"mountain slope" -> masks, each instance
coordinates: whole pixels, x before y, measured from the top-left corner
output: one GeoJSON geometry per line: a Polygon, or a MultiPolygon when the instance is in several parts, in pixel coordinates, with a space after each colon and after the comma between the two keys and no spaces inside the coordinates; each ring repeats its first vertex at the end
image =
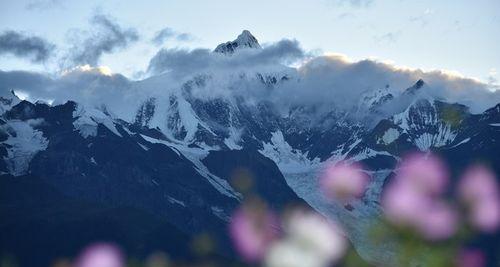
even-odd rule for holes
{"type": "MultiPolygon", "coordinates": [[[[472,114],[466,105],[432,97],[432,85],[420,79],[402,88],[372,86],[361,93],[358,102],[339,105],[335,102],[325,106],[312,105],[306,101],[283,103],[269,92],[287,92],[302,83],[299,71],[283,66],[272,69],[235,68],[234,72],[209,71],[193,74],[174,83],[169,73],[132,83],[122,91],[120,96],[102,105],[77,100],[58,105],[24,101],[9,93],[0,96],[0,171],[15,190],[43,195],[48,186],[61,200],[47,203],[47,209],[62,210],[56,220],[66,221],[75,214],[69,210],[80,204],[99,215],[81,218],[81,222],[97,223],[102,219],[121,230],[129,227],[104,216],[104,211],[95,206],[102,205],[120,216],[129,216],[140,225],[162,224],[160,231],[172,231],[189,237],[207,232],[213,235],[221,255],[233,257],[226,228],[233,212],[244,200],[257,194],[278,212],[291,203],[309,205],[326,216],[340,221],[347,230],[350,239],[365,259],[382,262],[391,256],[389,248],[370,243],[367,229],[380,214],[380,197],[397,164],[404,155],[412,151],[431,151],[441,155],[449,162],[453,172],[461,171],[467,164],[479,159],[489,163],[499,175],[500,104],[480,114],[472,114]],[[343,160],[362,164],[372,179],[363,198],[349,203],[332,203],[324,199],[318,185],[318,177],[324,167],[343,160]],[[24,187],[14,184],[18,178],[35,183],[24,187]],[[242,188],[241,179],[253,185],[242,188]],[[140,92],[129,97],[130,89],[140,92]],[[65,203],[78,203],[73,206],[65,207],[65,203]],[[142,222],[138,213],[145,214],[142,222]]],[[[262,49],[255,37],[245,30],[235,41],[222,44],[212,52],[226,59],[250,51],[262,49]]],[[[153,236],[141,235],[130,241],[131,251],[144,251],[133,242],[158,242],[153,236]]],[[[38,216],[31,225],[22,226],[32,231],[45,222],[38,216]]],[[[5,224],[3,230],[17,232],[24,229],[5,224]]],[[[37,209],[37,203],[27,203],[27,211],[37,209]]],[[[26,211],[19,221],[31,220],[26,211]]],[[[57,230],[51,224],[46,233],[57,230]]],[[[170,249],[166,244],[159,242],[166,250],[170,249]]]]}

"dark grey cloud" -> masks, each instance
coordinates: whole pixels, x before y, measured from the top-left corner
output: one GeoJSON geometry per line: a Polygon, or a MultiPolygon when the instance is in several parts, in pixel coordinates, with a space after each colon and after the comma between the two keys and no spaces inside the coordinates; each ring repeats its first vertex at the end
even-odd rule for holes
{"type": "Polygon", "coordinates": [[[56,77],[44,73],[24,71],[0,71],[0,91],[11,91],[20,92],[27,96],[30,101],[44,100],[54,102],[54,104],[61,104],[71,100],[86,104],[93,104],[100,105],[108,102],[110,103],[122,96],[129,86],[130,82],[127,78],[119,74],[109,75],[103,74],[97,69],[90,69],[86,70],[80,69],[75,69],[56,77]]]}
{"type": "Polygon", "coordinates": [[[291,64],[305,57],[306,53],[301,49],[299,43],[294,40],[285,40],[266,46],[261,49],[243,49],[238,51],[232,55],[227,55],[215,53],[208,49],[182,50],[184,49],[161,49],[150,61],[148,69],[148,73],[155,74],[170,71],[179,74],[185,74],[194,73],[208,69],[212,70],[225,69],[250,68],[266,65],[291,64]]]}
{"type": "Polygon", "coordinates": [[[193,40],[195,38],[191,34],[187,33],[178,32],[171,28],[167,27],[157,32],[151,41],[158,46],[164,44],[167,40],[171,39],[175,39],[178,41],[185,42],[193,40]]]}
{"type": "Polygon", "coordinates": [[[44,62],[50,58],[54,52],[55,46],[51,43],[40,37],[36,36],[29,36],[22,33],[17,32],[13,31],[6,31],[0,34],[0,54],[10,54],[14,55],[18,57],[29,59],[32,63],[40,63],[44,62]]]}
{"type": "Polygon", "coordinates": [[[139,33],[133,28],[124,28],[108,17],[101,14],[97,14],[92,17],[90,21],[92,29],[88,35],[82,41],[81,38],[75,38],[76,40],[67,59],[69,61],[69,65],[82,65],[87,64],[94,66],[98,64],[100,57],[104,54],[115,52],[125,48],[139,39],[139,33]]]}
{"type": "Polygon", "coordinates": [[[42,88],[46,88],[52,81],[50,78],[42,74],[36,72],[20,71],[0,71],[0,91],[4,91],[20,89],[25,89],[29,91],[43,91],[42,88]]]}

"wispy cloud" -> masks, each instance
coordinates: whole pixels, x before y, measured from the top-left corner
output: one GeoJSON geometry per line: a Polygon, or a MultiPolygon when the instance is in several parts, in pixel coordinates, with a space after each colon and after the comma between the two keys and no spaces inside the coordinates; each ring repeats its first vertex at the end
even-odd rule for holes
{"type": "Polygon", "coordinates": [[[180,32],[178,32],[171,28],[167,27],[157,32],[151,41],[158,46],[164,44],[167,40],[174,39],[178,41],[185,42],[190,41],[194,39],[194,36],[188,33],[180,32]]]}
{"type": "Polygon", "coordinates": [[[387,43],[391,44],[396,43],[399,39],[402,33],[401,31],[397,31],[393,32],[389,32],[381,35],[374,36],[374,40],[379,43],[387,43]]]}
{"type": "Polygon", "coordinates": [[[91,33],[79,35],[85,35],[82,41],[81,36],[77,37],[74,43],[67,60],[69,60],[69,65],[83,65],[87,64],[93,66],[97,65],[102,55],[118,51],[127,47],[139,39],[139,35],[136,29],[132,28],[123,28],[112,19],[102,14],[96,14],[91,18],[90,22],[93,28],[91,33]]]}
{"type": "Polygon", "coordinates": [[[50,9],[56,7],[61,7],[63,6],[63,2],[60,0],[32,0],[25,5],[25,8],[28,10],[43,10],[50,9]]]}
{"type": "Polygon", "coordinates": [[[411,16],[409,20],[410,20],[410,22],[419,24],[423,27],[427,26],[429,22],[430,17],[434,14],[434,10],[430,9],[426,9],[422,14],[415,16],[411,16]]]}
{"type": "Polygon", "coordinates": [[[4,31],[0,36],[0,54],[11,54],[18,57],[23,58],[29,59],[32,63],[42,63],[49,59],[52,55],[55,48],[55,45],[38,36],[29,36],[22,33],[17,32],[13,31],[4,31]]]}
{"type": "MultiPolygon", "coordinates": [[[[0,90],[16,88],[29,94],[34,99],[54,99],[56,103],[62,103],[68,100],[90,103],[95,106],[106,104],[112,111],[135,110],[130,107],[153,95],[165,97],[174,90],[182,90],[182,84],[186,81],[205,74],[209,78],[206,86],[196,91],[196,97],[237,97],[236,99],[250,99],[249,103],[259,103],[263,101],[270,101],[285,110],[289,107],[300,105],[309,106],[322,110],[329,109],[333,107],[350,108],[359,101],[361,95],[369,90],[384,88],[389,85],[390,93],[399,94],[422,78],[428,86],[425,93],[448,102],[467,104],[473,112],[480,112],[500,102],[500,91],[491,92],[492,85],[442,70],[425,70],[400,67],[391,64],[369,59],[358,61],[351,60],[342,55],[330,55],[311,57],[309,53],[302,49],[297,41],[283,40],[258,49],[242,49],[231,55],[215,53],[210,49],[183,50],[175,49],[161,49],[150,61],[148,74],[155,76],[141,81],[133,82],[119,74],[112,74],[99,68],[75,68],[56,77],[49,77],[41,73],[18,72],[0,72],[0,90]],[[277,84],[275,90],[269,90],[260,81],[251,78],[256,74],[287,75],[288,79],[277,84]],[[283,66],[290,62],[301,62],[300,66],[296,68],[283,66]]],[[[401,111],[407,104],[399,102],[387,109],[388,114],[401,111]]],[[[496,69],[491,69],[490,76],[496,76],[496,69]]]]}
{"type": "Polygon", "coordinates": [[[340,5],[346,5],[357,8],[362,7],[367,7],[372,5],[374,1],[375,0],[333,0],[333,4],[340,5]]]}
{"type": "Polygon", "coordinates": [[[336,17],[338,20],[351,19],[356,18],[356,15],[354,13],[350,12],[345,12],[340,14],[336,17]]]}

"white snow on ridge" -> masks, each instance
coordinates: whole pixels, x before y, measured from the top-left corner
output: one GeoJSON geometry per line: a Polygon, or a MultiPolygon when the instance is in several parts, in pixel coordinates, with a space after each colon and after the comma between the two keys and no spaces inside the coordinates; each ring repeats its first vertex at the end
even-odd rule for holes
{"type": "Polygon", "coordinates": [[[362,161],[362,160],[375,157],[380,155],[385,156],[394,157],[393,155],[388,152],[384,151],[377,151],[370,148],[365,148],[362,150],[357,154],[347,159],[347,161],[352,162],[362,161]]]}
{"type": "Polygon", "coordinates": [[[196,133],[201,129],[204,129],[214,135],[213,131],[201,120],[193,109],[190,103],[183,97],[181,93],[177,92],[178,93],[171,93],[165,96],[157,97],[154,114],[149,122],[148,127],[151,128],[157,128],[166,136],[171,140],[175,140],[186,145],[194,141],[196,133]],[[180,132],[186,134],[181,138],[180,132]]]}
{"type": "Polygon", "coordinates": [[[144,145],[140,143],[136,143],[144,150],[147,151],[150,149],[144,145]]]}
{"type": "Polygon", "coordinates": [[[241,130],[238,130],[231,126],[229,132],[229,137],[224,140],[224,144],[230,149],[235,150],[241,150],[242,148],[241,144],[240,146],[239,144],[241,140],[241,136],[242,132],[241,130]]]}
{"type": "Polygon", "coordinates": [[[439,131],[437,134],[424,133],[419,136],[414,140],[415,144],[420,150],[425,151],[429,150],[432,147],[441,147],[449,144],[453,142],[457,134],[452,131],[450,125],[440,126],[439,131]]]}
{"type": "Polygon", "coordinates": [[[457,144],[452,147],[452,148],[457,147],[470,141],[471,139],[472,138],[467,138],[461,141],[457,144]]]}
{"type": "Polygon", "coordinates": [[[406,133],[410,135],[409,141],[413,142],[421,151],[426,151],[433,147],[440,147],[451,144],[455,140],[457,133],[453,131],[450,124],[440,120],[437,111],[432,103],[432,111],[426,112],[421,112],[418,108],[413,105],[409,106],[404,112],[394,115],[393,118],[394,123],[400,127],[403,133],[406,133]],[[410,118],[410,110],[417,111],[419,120],[416,122],[410,118]],[[431,132],[420,132],[428,127],[434,130],[437,126],[437,133],[431,132]],[[414,134],[419,131],[418,135],[414,134]]]}
{"type": "Polygon", "coordinates": [[[98,124],[102,124],[117,136],[122,137],[116,128],[112,119],[101,111],[97,109],[93,108],[85,108],[79,104],[73,113],[73,117],[77,118],[73,123],[75,129],[85,138],[91,136],[95,137],[97,134],[98,124]]]}
{"type": "Polygon", "coordinates": [[[172,197],[168,197],[168,201],[173,204],[176,204],[181,206],[186,207],[185,203],[182,201],[176,199],[172,197]]]}
{"type": "Polygon", "coordinates": [[[218,206],[213,206],[212,208],[211,206],[212,213],[222,220],[228,222],[230,221],[231,217],[224,212],[223,208],[217,207],[218,206]]]}
{"type": "Polygon", "coordinates": [[[172,149],[180,156],[181,154],[186,158],[193,163],[197,172],[208,180],[212,186],[222,194],[239,200],[242,198],[241,194],[235,191],[227,181],[216,176],[209,172],[205,165],[200,161],[207,156],[210,150],[206,147],[202,148],[189,147],[184,145],[171,142],[165,140],[161,140],[149,137],[141,134],[142,138],[151,143],[162,144],[172,149]]]}
{"type": "Polygon", "coordinates": [[[18,103],[22,101],[11,91],[5,91],[3,89],[1,93],[0,91],[0,115],[1,115],[14,106],[18,104],[18,103]]]}
{"type": "Polygon", "coordinates": [[[15,176],[18,176],[26,174],[30,162],[37,153],[46,149],[48,145],[48,140],[44,137],[42,132],[34,129],[32,126],[44,122],[40,120],[29,120],[25,121],[15,120],[11,120],[6,124],[1,126],[9,135],[8,139],[4,143],[12,147],[7,148],[8,155],[6,159],[8,168],[10,173],[15,176]]]}
{"type": "Polygon", "coordinates": [[[400,134],[398,130],[393,128],[389,128],[384,134],[381,139],[377,141],[379,144],[382,143],[386,145],[390,144],[399,138],[400,134]]]}
{"type": "MultiPolygon", "coordinates": [[[[200,120],[192,108],[190,103],[186,101],[183,97],[177,97],[177,110],[170,108],[171,112],[177,112],[179,117],[180,121],[177,122],[176,129],[184,128],[187,133],[183,141],[189,142],[193,140],[196,133],[201,122],[200,120]]],[[[173,137],[175,135],[171,134],[169,135],[173,137]]],[[[173,116],[173,114],[169,114],[169,116],[173,116]]],[[[170,131],[173,129],[167,129],[170,131]]]]}
{"type": "Polygon", "coordinates": [[[277,131],[272,133],[271,142],[269,143],[263,143],[263,149],[259,150],[260,153],[274,161],[277,165],[282,173],[300,173],[306,170],[310,170],[319,165],[321,160],[318,158],[311,160],[307,157],[308,153],[303,153],[300,151],[292,148],[284,139],[284,137],[281,131],[277,131]]]}

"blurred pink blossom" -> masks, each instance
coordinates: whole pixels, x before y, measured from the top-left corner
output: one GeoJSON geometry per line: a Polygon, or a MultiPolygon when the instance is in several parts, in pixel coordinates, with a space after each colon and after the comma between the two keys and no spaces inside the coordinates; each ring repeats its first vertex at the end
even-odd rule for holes
{"type": "Polygon", "coordinates": [[[409,226],[420,232],[426,239],[433,240],[438,240],[448,238],[457,231],[458,216],[455,210],[440,199],[440,194],[444,192],[448,183],[448,174],[444,165],[438,158],[432,155],[427,155],[418,153],[405,158],[398,169],[398,173],[394,179],[386,188],[382,198],[382,203],[387,219],[393,223],[405,226],[409,226]]]}
{"type": "Polygon", "coordinates": [[[436,240],[448,238],[455,233],[457,226],[457,215],[454,209],[437,199],[414,189],[409,183],[393,183],[387,189],[383,197],[382,202],[386,216],[391,222],[401,225],[411,226],[423,234],[425,238],[432,240],[436,240]]]}
{"type": "Polygon", "coordinates": [[[266,209],[262,207],[244,206],[235,212],[231,220],[229,228],[231,237],[237,250],[246,261],[251,262],[256,262],[262,259],[270,246],[277,236],[277,220],[275,216],[266,209]]]}
{"type": "Polygon", "coordinates": [[[495,175],[490,170],[483,166],[477,165],[468,169],[460,181],[458,187],[458,195],[467,206],[469,213],[471,223],[480,230],[487,232],[492,232],[498,229],[500,225],[500,195],[498,186],[495,175]]]}
{"type": "Polygon", "coordinates": [[[410,183],[397,181],[392,181],[385,190],[382,200],[382,205],[388,219],[394,223],[407,225],[415,222],[426,216],[432,201],[430,197],[415,189],[410,183]]]}
{"type": "Polygon", "coordinates": [[[110,244],[104,243],[98,243],[89,246],[85,248],[78,258],[75,264],[76,267],[124,267],[125,265],[123,254],[121,252],[116,246],[110,244]]]}
{"type": "Polygon", "coordinates": [[[456,266],[459,267],[484,267],[486,262],[486,260],[484,254],[479,250],[462,250],[458,256],[456,266]]]}
{"type": "Polygon", "coordinates": [[[324,193],[328,198],[337,200],[346,201],[353,198],[361,197],[365,191],[367,185],[369,181],[368,175],[362,171],[362,167],[358,164],[349,164],[345,162],[340,162],[336,164],[326,167],[320,179],[320,184],[324,193]]]}
{"type": "Polygon", "coordinates": [[[433,240],[440,240],[448,238],[452,236],[456,232],[457,228],[458,216],[456,212],[453,208],[446,204],[441,202],[435,201],[425,212],[425,216],[421,216],[415,222],[416,228],[423,234],[426,239],[433,240]]]}
{"type": "Polygon", "coordinates": [[[449,175],[447,169],[441,160],[432,154],[415,153],[404,158],[398,169],[398,174],[396,179],[403,180],[410,183],[419,190],[432,194],[439,194],[445,191],[449,180],[449,175]]]}

